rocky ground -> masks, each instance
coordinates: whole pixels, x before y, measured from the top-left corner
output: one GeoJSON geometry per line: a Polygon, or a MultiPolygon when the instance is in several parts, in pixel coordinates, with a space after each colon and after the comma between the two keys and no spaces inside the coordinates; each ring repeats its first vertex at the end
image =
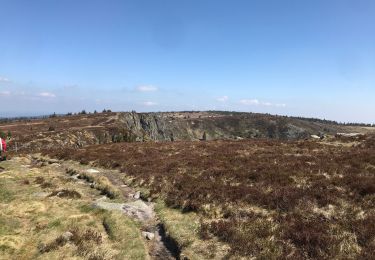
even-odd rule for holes
{"type": "MultiPolygon", "coordinates": [[[[166,247],[164,234],[160,229],[160,224],[154,211],[153,203],[145,202],[140,199],[139,192],[125,185],[116,188],[119,192],[115,197],[109,198],[104,186],[99,186],[94,182],[103,183],[103,179],[98,178],[105,170],[84,167],[74,163],[49,160],[35,156],[31,157],[15,157],[8,161],[1,163],[0,174],[0,224],[0,259],[60,259],[64,258],[85,259],[174,259],[177,254],[166,247]],[[90,181],[85,174],[90,174],[94,178],[90,181]]],[[[107,170],[105,175],[111,172],[107,170]]]]}

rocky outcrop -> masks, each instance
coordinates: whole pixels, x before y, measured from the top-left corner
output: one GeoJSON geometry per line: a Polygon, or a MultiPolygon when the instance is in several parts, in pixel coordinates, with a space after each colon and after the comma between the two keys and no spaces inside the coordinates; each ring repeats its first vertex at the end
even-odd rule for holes
{"type": "Polygon", "coordinates": [[[263,114],[227,112],[172,112],[150,113],[123,112],[119,113],[105,113],[48,118],[31,121],[16,121],[6,125],[0,125],[0,130],[13,132],[13,144],[17,141],[17,145],[10,145],[10,151],[16,147],[20,150],[37,151],[41,149],[52,149],[60,147],[67,147],[80,148],[90,145],[118,142],[177,141],[181,140],[196,141],[200,140],[231,139],[238,140],[254,138],[266,138],[288,140],[305,139],[315,135],[322,136],[348,132],[344,126],[325,122],[263,114]]]}
{"type": "Polygon", "coordinates": [[[165,141],[188,140],[233,139],[250,138],[265,138],[294,139],[305,138],[309,136],[309,130],[287,122],[281,119],[277,119],[271,120],[267,118],[258,118],[252,115],[247,116],[229,115],[210,117],[205,114],[198,117],[177,117],[168,113],[133,113],[120,113],[118,117],[119,119],[118,126],[127,129],[137,141],[165,141]]]}

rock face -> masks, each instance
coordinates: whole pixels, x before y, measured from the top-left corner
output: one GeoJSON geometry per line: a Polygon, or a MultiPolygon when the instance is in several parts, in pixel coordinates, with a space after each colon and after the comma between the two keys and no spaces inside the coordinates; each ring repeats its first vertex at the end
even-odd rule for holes
{"type": "Polygon", "coordinates": [[[260,138],[275,138],[288,140],[306,138],[312,134],[318,132],[324,128],[329,133],[335,133],[334,127],[325,126],[318,124],[295,119],[260,114],[240,113],[224,114],[209,112],[162,113],[133,113],[120,113],[118,117],[120,126],[128,130],[133,140],[140,141],[165,141],[192,140],[233,139],[260,138]]]}

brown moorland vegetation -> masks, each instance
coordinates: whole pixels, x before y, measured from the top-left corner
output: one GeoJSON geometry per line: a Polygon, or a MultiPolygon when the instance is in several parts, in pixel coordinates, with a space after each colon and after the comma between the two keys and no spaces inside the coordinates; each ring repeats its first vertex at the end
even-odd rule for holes
{"type": "Polygon", "coordinates": [[[318,135],[334,135],[338,133],[351,133],[355,132],[364,133],[374,132],[375,128],[362,125],[344,125],[324,120],[296,118],[264,114],[231,112],[163,112],[157,113],[113,112],[59,116],[55,115],[46,118],[32,119],[0,119],[0,134],[4,133],[11,137],[9,144],[9,150],[26,152],[37,152],[42,148],[46,149],[58,147],[65,148],[81,148],[89,145],[122,142],[147,141],[172,141],[183,140],[187,141],[204,139],[208,140],[221,139],[241,139],[264,138],[287,140],[293,140],[309,138],[311,134],[318,135]]]}
{"type": "Polygon", "coordinates": [[[122,143],[90,146],[84,149],[48,150],[45,154],[62,159],[70,159],[86,163],[92,162],[96,165],[120,169],[125,175],[133,177],[133,182],[149,189],[151,198],[162,197],[168,206],[187,211],[196,211],[202,218],[200,232],[202,239],[209,239],[215,237],[230,245],[232,256],[293,259],[330,259],[334,258],[357,259],[371,259],[375,246],[375,136],[368,136],[352,144],[347,140],[341,145],[309,141],[299,141],[291,142],[259,140],[194,142],[136,143],[122,143]]]}

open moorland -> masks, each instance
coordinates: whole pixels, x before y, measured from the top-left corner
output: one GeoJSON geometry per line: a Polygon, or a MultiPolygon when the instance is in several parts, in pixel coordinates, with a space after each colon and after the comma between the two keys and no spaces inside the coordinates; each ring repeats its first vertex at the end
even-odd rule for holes
{"type": "MultiPolygon", "coordinates": [[[[196,234],[201,241],[219,240],[227,257],[239,258],[282,259],[372,259],[375,246],[375,138],[371,136],[328,140],[324,141],[292,141],[249,140],[235,141],[140,143],[125,143],[91,146],[84,149],[72,149],[47,151],[43,154],[63,160],[72,160],[107,168],[117,168],[124,182],[144,188],[142,196],[154,200],[162,199],[168,207],[181,210],[181,214],[194,212],[201,219],[196,234]]],[[[181,245],[181,247],[189,247],[189,242],[181,245]]]]}
{"type": "Polygon", "coordinates": [[[27,119],[0,122],[0,131],[8,133],[9,161],[0,163],[0,243],[1,259],[139,259],[372,259],[375,248],[375,141],[374,128],[362,125],[343,125],[324,120],[292,118],[259,114],[223,112],[107,113],[68,115],[31,120],[27,119]],[[363,134],[336,135],[335,134],[358,132],[363,134]]]}

